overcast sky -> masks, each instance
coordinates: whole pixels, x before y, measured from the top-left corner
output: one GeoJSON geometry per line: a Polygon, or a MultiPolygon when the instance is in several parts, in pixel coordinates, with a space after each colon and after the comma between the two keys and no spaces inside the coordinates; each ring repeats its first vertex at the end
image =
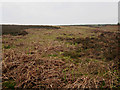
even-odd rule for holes
{"type": "Polygon", "coordinates": [[[5,2],[3,3],[2,4],[2,14],[1,13],[0,15],[2,15],[2,21],[1,23],[5,23],[22,24],[46,24],[46,25],[50,24],[54,25],[55,24],[96,24],[116,24],[118,21],[118,2],[5,2]]]}

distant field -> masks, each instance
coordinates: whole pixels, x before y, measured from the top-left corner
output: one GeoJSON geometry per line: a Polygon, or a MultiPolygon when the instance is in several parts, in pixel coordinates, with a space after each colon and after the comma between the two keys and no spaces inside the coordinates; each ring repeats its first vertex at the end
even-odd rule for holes
{"type": "Polygon", "coordinates": [[[120,66],[119,57],[119,49],[120,51],[119,44],[120,36],[119,32],[118,27],[117,25],[90,26],[37,26],[11,25],[3,25],[2,28],[2,48],[3,52],[2,71],[2,80],[3,88],[42,88],[40,89],[47,88],[120,88],[120,76],[119,71],[120,69],[119,64],[120,66]]]}

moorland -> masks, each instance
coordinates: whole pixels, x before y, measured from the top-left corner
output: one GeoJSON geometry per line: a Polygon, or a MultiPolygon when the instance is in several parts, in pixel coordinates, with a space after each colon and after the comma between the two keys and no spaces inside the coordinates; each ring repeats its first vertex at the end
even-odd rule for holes
{"type": "Polygon", "coordinates": [[[43,26],[35,25],[37,26],[27,25],[2,25],[2,54],[3,52],[2,59],[2,84],[3,88],[59,88],[120,88],[120,76],[119,72],[120,68],[119,57],[119,49],[120,51],[119,44],[120,36],[119,32],[118,25],[93,25],[61,26],[43,26]]]}

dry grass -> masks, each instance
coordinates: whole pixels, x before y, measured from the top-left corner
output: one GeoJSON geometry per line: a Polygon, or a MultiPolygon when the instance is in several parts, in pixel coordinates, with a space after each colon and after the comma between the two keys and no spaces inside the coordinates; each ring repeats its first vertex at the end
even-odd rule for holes
{"type": "Polygon", "coordinates": [[[2,72],[3,84],[3,88],[58,88],[120,88],[119,65],[119,39],[120,39],[119,35],[118,26],[61,26],[57,28],[57,26],[49,28],[40,28],[42,27],[32,28],[32,26],[28,28],[24,28],[23,31],[28,32],[24,36],[20,34],[14,35],[15,36],[9,34],[3,35],[2,40],[3,38],[3,45],[2,49],[3,51],[2,72]]]}

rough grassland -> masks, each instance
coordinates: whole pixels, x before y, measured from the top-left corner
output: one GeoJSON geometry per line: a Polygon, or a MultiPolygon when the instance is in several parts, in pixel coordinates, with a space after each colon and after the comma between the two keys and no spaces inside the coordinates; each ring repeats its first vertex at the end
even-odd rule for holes
{"type": "Polygon", "coordinates": [[[59,88],[120,88],[120,82],[119,69],[120,71],[119,62],[119,49],[120,51],[119,45],[119,41],[120,37],[119,35],[118,26],[116,25],[112,26],[108,25],[106,26],[51,26],[35,26],[38,28],[36,28],[32,26],[27,26],[27,28],[22,26],[13,26],[15,27],[8,26],[4,26],[2,40],[3,61],[2,62],[2,82],[3,88],[59,88]]]}

